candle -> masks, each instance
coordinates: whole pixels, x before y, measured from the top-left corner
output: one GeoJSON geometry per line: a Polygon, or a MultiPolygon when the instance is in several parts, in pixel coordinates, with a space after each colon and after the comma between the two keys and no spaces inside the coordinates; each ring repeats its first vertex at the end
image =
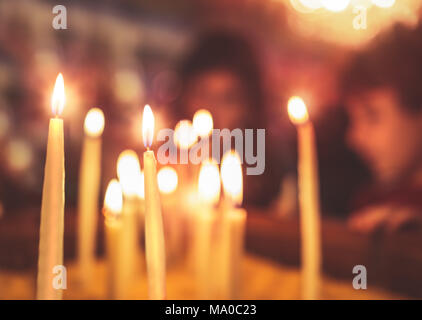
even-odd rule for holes
{"type": "Polygon", "coordinates": [[[157,178],[159,190],[161,194],[161,199],[163,212],[164,228],[166,243],[167,264],[171,263],[179,258],[183,248],[182,242],[183,238],[183,228],[179,210],[174,208],[178,208],[180,201],[180,194],[176,192],[178,184],[178,176],[176,170],[169,166],[164,166],[158,171],[157,178]]]}
{"type": "Polygon", "coordinates": [[[52,110],[56,117],[50,119],[47,146],[42,197],[38,264],[37,287],[37,299],[62,299],[62,290],[53,287],[53,267],[63,264],[63,240],[64,218],[64,178],[65,174],[64,165],[64,147],[63,120],[57,117],[61,114],[64,107],[65,98],[64,89],[64,82],[61,72],[57,77],[52,97],[52,110]]]}
{"type": "Polygon", "coordinates": [[[222,223],[222,238],[221,236],[222,246],[222,285],[221,294],[224,299],[235,299],[239,298],[241,278],[242,276],[242,265],[244,246],[244,238],[247,214],[245,210],[239,207],[243,199],[243,181],[241,163],[240,158],[236,151],[227,151],[223,157],[221,165],[221,176],[224,193],[224,200],[222,223]]]}
{"type": "Polygon", "coordinates": [[[149,299],[165,299],[166,293],[165,247],[163,229],[160,197],[157,180],[156,165],[155,157],[153,151],[149,150],[153,140],[154,126],[154,117],[150,106],[146,105],[143,112],[142,127],[144,145],[149,149],[143,153],[144,164],[145,208],[145,236],[146,256],[148,280],[149,299]]]}
{"type": "Polygon", "coordinates": [[[220,197],[221,185],[219,169],[217,164],[214,160],[203,161],[200,170],[198,180],[198,187],[199,205],[196,213],[194,216],[193,257],[199,299],[210,299],[214,298],[217,290],[214,285],[219,282],[215,271],[219,265],[217,263],[219,258],[217,254],[217,248],[214,247],[216,237],[215,230],[217,218],[217,214],[215,206],[218,204],[220,197]]]}
{"type": "Polygon", "coordinates": [[[139,246],[139,208],[137,195],[140,181],[141,171],[139,159],[135,151],[131,150],[125,150],[119,155],[117,163],[117,176],[122,187],[124,199],[122,216],[124,228],[123,239],[123,252],[122,261],[124,277],[126,283],[129,287],[140,261],[139,246]]]}
{"type": "Polygon", "coordinates": [[[104,127],[104,116],[102,110],[98,108],[91,108],[85,117],[84,128],[85,134],[82,151],[79,178],[78,201],[78,217],[79,221],[78,236],[78,258],[82,283],[86,286],[90,285],[90,281],[93,277],[93,268],[95,257],[98,213],[99,212],[98,203],[101,175],[101,146],[102,142],[101,137],[104,127]]]}
{"type": "Polygon", "coordinates": [[[103,211],[105,218],[105,236],[108,278],[108,297],[111,299],[124,299],[126,294],[126,287],[123,270],[122,257],[124,253],[122,244],[123,222],[121,217],[123,204],[122,189],[120,184],[116,179],[112,179],[107,188],[104,200],[104,207],[103,211]]]}
{"type": "Polygon", "coordinates": [[[319,190],[318,171],[314,129],[312,123],[309,118],[306,106],[303,100],[298,97],[292,97],[288,103],[288,111],[290,119],[296,126],[298,134],[298,180],[299,202],[301,214],[300,220],[301,234],[302,283],[302,294],[304,299],[317,299],[319,294],[320,278],[321,255],[319,190]]]}

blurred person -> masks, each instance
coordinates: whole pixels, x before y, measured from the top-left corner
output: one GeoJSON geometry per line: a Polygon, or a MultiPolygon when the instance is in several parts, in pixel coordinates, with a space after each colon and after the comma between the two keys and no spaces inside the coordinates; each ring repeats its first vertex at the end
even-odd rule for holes
{"type": "MultiPolygon", "coordinates": [[[[176,117],[191,119],[196,111],[203,108],[207,109],[213,114],[214,128],[219,129],[227,128],[231,130],[237,128],[244,129],[249,128],[254,129],[266,127],[265,116],[266,110],[265,95],[262,84],[261,69],[258,56],[249,40],[235,33],[225,30],[206,31],[199,36],[186,56],[181,66],[180,71],[182,90],[175,107],[176,117]]],[[[271,150],[268,132],[266,130],[265,172],[259,176],[247,176],[244,169],[244,199],[245,205],[260,206],[267,206],[277,194],[282,166],[275,162],[274,150],[271,150]]],[[[254,144],[256,144],[256,130],[254,136],[254,144]]]]}
{"type": "Polygon", "coordinates": [[[387,231],[395,231],[408,228],[420,227],[422,222],[422,49],[422,24],[413,29],[397,26],[389,32],[382,35],[365,50],[354,57],[345,72],[343,81],[345,96],[350,122],[347,134],[347,141],[369,167],[373,175],[374,185],[359,196],[356,202],[356,209],[349,219],[350,228],[364,232],[387,231]]]}

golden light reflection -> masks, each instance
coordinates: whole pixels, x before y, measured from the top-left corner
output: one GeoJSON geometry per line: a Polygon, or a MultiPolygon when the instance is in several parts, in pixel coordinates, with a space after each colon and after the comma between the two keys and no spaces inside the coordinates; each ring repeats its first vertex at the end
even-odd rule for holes
{"type": "Polygon", "coordinates": [[[174,137],[174,142],[179,148],[183,149],[187,149],[191,147],[197,140],[197,135],[194,130],[193,127],[192,122],[189,120],[182,120],[180,121],[179,121],[175,128],[174,137]]]}
{"type": "Polygon", "coordinates": [[[218,166],[216,162],[212,160],[209,160],[202,163],[199,174],[198,181],[198,191],[199,197],[201,201],[210,205],[215,205],[219,202],[221,189],[221,183],[220,174],[218,166]]]}
{"type": "Polygon", "coordinates": [[[136,196],[140,199],[144,199],[145,197],[144,180],[144,172],[141,172],[136,178],[136,196]]]}
{"type": "Polygon", "coordinates": [[[209,136],[212,132],[213,128],[213,119],[211,114],[208,110],[204,109],[200,109],[194,114],[193,121],[193,128],[196,134],[201,137],[205,137],[209,136]]]}
{"type": "Polygon", "coordinates": [[[84,130],[86,134],[92,137],[97,137],[101,135],[103,131],[104,127],[104,115],[102,110],[98,108],[91,108],[88,112],[85,118],[84,125],[84,130]]]}
{"type": "Polygon", "coordinates": [[[221,167],[221,178],[223,186],[225,196],[231,201],[233,205],[241,205],[243,198],[243,180],[241,162],[240,158],[237,152],[232,150],[225,153],[222,160],[221,167]]]}
{"type": "Polygon", "coordinates": [[[136,196],[139,192],[137,190],[139,186],[139,177],[141,173],[139,159],[135,151],[131,150],[124,150],[119,156],[117,162],[117,174],[119,181],[121,184],[124,195],[131,197],[136,196]]]}
{"type": "Polygon", "coordinates": [[[289,98],[288,105],[288,112],[290,120],[295,124],[302,124],[309,120],[307,119],[309,118],[307,108],[302,98],[296,96],[289,98]]]}
{"type": "Polygon", "coordinates": [[[142,120],[142,126],[143,142],[145,147],[150,147],[152,144],[154,132],[154,116],[151,109],[149,105],[147,103],[144,108],[142,120]]]}
{"type": "Polygon", "coordinates": [[[64,108],[65,100],[64,80],[62,75],[63,74],[59,73],[56,79],[56,80],[51,100],[52,111],[55,116],[60,116],[64,108]]]}
{"type": "Polygon", "coordinates": [[[167,166],[160,169],[157,175],[158,185],[160,192],[164,194],[168,194],[172,193],[176,190],[178,183],[178,176],[176,170],[171,167],[167,166]]]}
{"type": "Polygon", "coordinates": [[[123,203],[122,188],[120,184],[116,179],[112,179],[109,183],[107,188],[106,191],[104,201],[104,207],[105,211],[104,212],[106,216],[113,216],[120,215],[122,210],[123,203]]]}
{"type": "Polygon", "coordinates": [[[19,139],[12,139],[9,143],[6,150],[7,159],[10,169],[17,171],[22,171],[27,170],[31,166],[33,159],[33,152],[31,148],[30,144],[23,140],[19,139]]]}

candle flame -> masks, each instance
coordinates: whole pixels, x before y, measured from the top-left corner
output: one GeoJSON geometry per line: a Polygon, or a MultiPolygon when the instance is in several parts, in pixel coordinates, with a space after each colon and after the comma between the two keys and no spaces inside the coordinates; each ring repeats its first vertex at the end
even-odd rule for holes
{"type": "Polygon", "coordinates": [[[202,163],[199,174],[198,181],[198,193],[201,200],[206,203],[211,205],[215,205],[219,202],[221,189],[221,182],[219,169],[217,163],[213,160],[207,160],[202,163]]]}
{"type": "Polygon", "coordinates": [[[190,120],[182,120],[177,123],[177,124],[175,128],[174,137],[174,142],[179,148],[184,149],[189,149],[197,140],[197,135],[194,129],[190,120]]]}
{"type": "Polygon", "coordinates": [[[56,80],[51,100],[52,111],[55,116],[60,116],[64,108],[65,100],[64,81],[63,77],[61,73],[59,73],[56,79],[56,80]]]}
{"type": "Polygon", "coordinates": [[[172,193],[176,190],[178,183],[178,176],[176,170],[171,167],[167,166],[160,169],[157,175],[158,185],[160,192],[164,194],[168,194],[172,193]]]}
{"type": "Polygon", "coordinates": [[[109,183],[105,193],[104,204],[105,213],[114,216],[121,214],[123,204],[122,189],[120,184],[116,179],[112,179],[109,183]]]}
{"type": "Polygon", "coordinates": [[[307,108],[302,98],[296,96],[289,98],[288,105],[288,111],[289,117],[292,122],[293,123],[297,125],[300,124],[307,122],[309,117],[308,114],[307,108]]]}
{"type": "Polygon", "coordinates": [[[124,150],[119,156],[117,162],[117,174],[118,178],[123,190],[124,195],[130,197],[135,196],[141,192],[138,190],[140,183],[140,177],[141,171],[140,166],[139,159],[135,151],[131,150],[124,150]]]}
{"type": "Polygon", "coordinates": [[[223,185],[224,192],[225,196],[229,198],[233,205],[241,205],[243,198],[243,180],[241,162],[240,158],[237,152],[232,150],[225,153],[222,160],[221,167],[221,178],[223,185]]]}
{"type": "Polygon", "coordinates": [[[102,110],[98,108],[93,108],[88,111],[88,112],[85,118],[84,126],[84,130],[86,134],[92,137],[97,137],[101,135],[103,131],[104,127],[104,115],[102,110]]]}
{"type": "Polygon", "coordinates": [[[142,122],[142,126],[143,142],[145,147],[150,147],[152,144],[154,132],[154,116],[151,109],[149,105],[147,103],[144,108],[142,122]]]}
{"type": "Polygon", "coordinates": [[[211,114],[208,110],[204,109],[200,109],[194,114],[193,121],[193,128],[196,134],[201,137],[205,137],[209,136],[212,132],[213,128],[213,119],[211,114]]]}

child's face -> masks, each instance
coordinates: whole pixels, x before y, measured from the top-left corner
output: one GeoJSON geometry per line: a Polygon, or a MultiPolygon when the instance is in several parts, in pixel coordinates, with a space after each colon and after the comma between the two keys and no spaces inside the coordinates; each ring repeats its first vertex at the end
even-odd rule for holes
{"type": "Polygon", "coordinates": [[[411,113],[401,107],[393,91],[385,88],[370,91],[351,100],[348,106],[350,121],[347,138],[349,143],[368,164],[379,181],[385,183],[393,183],[414,173],[422,167],[422,112],[416,113],[411,113]]]}

